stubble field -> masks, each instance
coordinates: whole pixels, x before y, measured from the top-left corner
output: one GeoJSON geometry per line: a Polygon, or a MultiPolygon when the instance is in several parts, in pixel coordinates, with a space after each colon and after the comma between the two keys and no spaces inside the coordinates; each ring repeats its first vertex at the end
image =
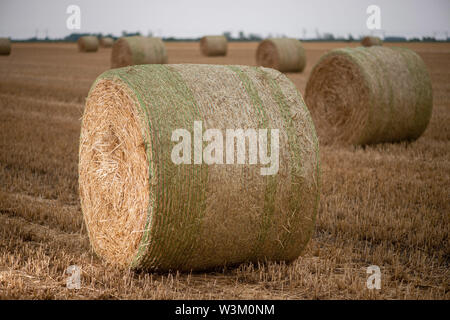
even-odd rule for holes
{"type": "MultiPolygon", "coordinates": [[[[364,148],[321,146],[322,188],[319,213],[315,232],[303,255],[292,264],[274,263],[248,265],[206,273],[137,273],[116,268],[101,260],[91,251],[79,203],[77,170],[80,121],[88,91],[95,78],[110,67],[110,49],[101,49],[96,53],[78,53],[75,44],[14,44],[11,57],[0,56],[0,298],[19,299],[271,299],[450,299],[450,271],[450,44],[412,44],[404,45],[419,53],[426,63],[432,79],[434,105],[431,121],[423,136],[413,143],[381,144],[364,148]],[[366,267],[377,264],[381,269],[381,290],[366,289],[366,267]],[[67,269],[71,264],[81,267],[81,290],[71,290],[66,287],[67,269]]],[[[198,43],[166,43],[170,63],[202,63],[255,65],[256,43],[230,43],[228,57],[207,58],[200,55],[198,43]]],[[[358,45],[343,43],[306,43],[307,65],[305,72],[287,74],[302,94],[312,68],[321,55],[332,48],[358,45]]]]}

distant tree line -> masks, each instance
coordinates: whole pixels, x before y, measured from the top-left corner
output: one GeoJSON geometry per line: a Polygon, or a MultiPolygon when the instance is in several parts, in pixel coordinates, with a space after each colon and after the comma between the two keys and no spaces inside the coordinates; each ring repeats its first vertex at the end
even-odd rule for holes
{"type": "MultiPolygon", "coordinates": [[[[111,34],[93,33],[73,33],[63,38],[57,38],[51,39],[47,37],[43,39],[35,37],[23,40],[15,40],[18,42],[76,42],[80,37],[85,36],[110,37],[116,40],[118,37],[111,34]]],[[[361,37],[355,38],[350,34],[346,37],[336,37],[331,33],[318,34],[317,32],[316,38],[299,39],[303,41],[320,42],[341,42],[345,41],[347,42],[360,41],[361,37]]],[[[416,37],[407,39],[406,37],[398,36],[385,36],[383,40],[385,42],[450,42],[450,38],[443,40],[439,40],[434,37],[424,37],[420,38],[416,37]]],[[[222,33],[229,41],[233,42],[246,41],[255,41],[257,42],[262,40],[266,37],[253,33],[246,34],[242,31],[239,31],[237,37],[233,37],[231,31],[226,31],[222,33]]],[[[185,42],[188,41],[197,41],[201,38],[180,38],[171,36],[169,37],[161,37],[165,41],[172,42],[181,41],[185,42]]],[[[130,36],[138,36],[142,34],[139,32],[132,32],[122,31],[121,37],[130,36]]],[[[153,36],[153,32],[149,31],[148,36],[153,36]]],[[[277,35],[277,37],[287,37],[284,35],[277,35]]],[[[270,34],[268,37],[272,37],[270,34]]]]}

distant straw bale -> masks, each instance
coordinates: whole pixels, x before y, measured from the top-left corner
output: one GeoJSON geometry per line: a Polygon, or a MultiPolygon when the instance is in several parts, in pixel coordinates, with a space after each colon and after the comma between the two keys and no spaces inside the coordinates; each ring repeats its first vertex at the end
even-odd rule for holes
{"type": "Polygon", "coordinates": [[[367,48],[362,47],[354,48],[335,49],[322,57],[313,69],[306,86],[305,99],[313,117],[321,142],[326,143],[366,144],[417,139],[425,130],[429,122],[432,111],[432,90],[430,78],[426,67],[420,56],[411,50],[404,48],[391,48],[375,46],[367,48]]]}
{"type": "Polygon", "coordinates": [[[227,40],[225,36],[205,36],[201,38],[200,43],[200,48],[203,55],[208,56],[225,56],[227,53],[227,40]]]}
{"type": "Polygon", "coordinates": [[[270,38],[272,39],[267,39],[261,42],[257,48],[256,57],[257,64],[265,67],[269,67],[284,72],[299,72],[303,71],[306,65],[306,58],[305,51],[300,41],[296,39],[284,38],[270,38]]]}
{"type": "Polygon", "coordinates": [[[112,68],[118,68],[132,65],[149,64],[166,64],[168,59],[165,46],[163,42],[160,38],[137,36],[132,36],[130,37],[122,37],[115,42],[112,49],[111,58],[111,64],[112,68]]]}
{"type": "Polygon", "coordinates": [[[110,37],[103,37],[100,39],[100,43],[101,47],[108,48],[112,47],[114,43],[114,39],[110,37]]]}
{"type": "Polygon", "coordinates": [[[11,43],[9,39],[7,38],[0,38],[0,55],[9,55],[11,52],[11,43]]]}
{"type": "Polygon", "coordinates": [[[382,40],[378,37],[370,36],[366,36],[361,40],[361,44],[365,47],[376,46],[381,46],[382,44],[382,40]]]}
{"type": "Polygon", "coordinates": [[[77,42],[79,51],[84,52],[95,52],[98,50],[99,44],[98,38],[95,36],[83,36],[79,38],[77,42]]]}

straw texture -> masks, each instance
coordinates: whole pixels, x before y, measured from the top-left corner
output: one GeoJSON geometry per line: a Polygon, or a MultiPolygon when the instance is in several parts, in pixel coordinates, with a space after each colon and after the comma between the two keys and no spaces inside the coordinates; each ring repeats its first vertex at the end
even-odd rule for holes
{"type": "Polygon", "coordinates": [[[206,56],[225,56],[227,53],[227,40],[225,36],[205,36],[201,38],[200,43],[200,49],[202,54],[206,56]]]}
{"type": "Polygon", "coordinates": [[[132,65],[149,64],[166,64],[168,59],[165,46],[163,42],[160,38],[151,38],[139,36],[133,36],[131,37],[124,37],[117,40],[113,45],[111,57],[111,64],[112,68],[118,68],[132,65]]]}
{"type": "Polygon", "coordinates": [[[256,56],[257,64],[265,67],[269,67],[284,72],[299,72],[303,71],[306,65],[306,58],[305,51],[300,41],[296,39],[284,38],[273,38],[264,40],[260,43],[257,49],[256,56]]]}
{"type": "Polygon", "coordinates": [[[382,44],[382,40],[378,37],[370,36],[366,36],[361,40],[361,44],[365,47],[376,46],[381,46],[382,44]]]}
{"type": "Polygon", "coordinates": [[[83,116],[80,145],[79,186],[82,209],[91,244],[98,255],[115,264],[149,270],[202,270],[250,261],[279,260],[290,261],[298,257],[311,236],[318,207],[319,189],[319,162],[318,143],[311,118],[300,94],[289,79],[277,71],[260,67],[205,65],[141,65],[107,71],[98,77],[90,91],[83,116]],[[173,164],[171,154],[175,142],[170,140],[174,129],[186,129],[193,135],[194,121],[202,121],[203,131],[212,128],[221,130],[230,129],[266,128],[279,129],[279,172],[265,177],[260,174],[261,164],[240,164],[173,164]]]}
{"type": "Polygon", "coordinates": [[[403,48],[389,48],[377,46],[368,48],[349,48],[333,50],[322,57],[314,68],[307,83],[305,94],[305,99],[313,117],[321,143],[369,144],[383,142],[392,142],[417,139],[426,129],[432,112],[432,90],[430,78],[423,60],[413,51],[403,48]]]}
{"type": "Polygon", "coordinates": [[[11,51],[11,43],[9,39],[7,38],[0,38],[0,55],[9,55],[11,51]]]}
{"type": "Polygon", "coordinates": [[[112,47],[114,43],[114,39],[110,37],[103,37],[100,39],[100,43],[101,47],[108,48],[112,47]]]}
{"type": "Polygon", "coordinates": [[[79,51],[82,52],[95,52],[98,50],[99,44],[98,38],[94,36],[84,36],[79,38],[77,42],[79,51]]]}

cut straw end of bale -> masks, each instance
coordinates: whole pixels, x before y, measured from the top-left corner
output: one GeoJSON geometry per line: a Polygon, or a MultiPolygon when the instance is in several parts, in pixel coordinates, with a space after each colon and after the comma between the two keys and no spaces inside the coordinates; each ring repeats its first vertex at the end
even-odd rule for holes
{"type": "Polygon", "coordinates": [[[362,46],[366,47],[375,46],[382,46],[382,41],[379,37],[367,36],[361,40],[361,42],[362,46]]]}
{"type": "Polygon", "coordinates": [[[375,46],[367,48],[362,47],[356,48],[335,49],[323,56],[315,66],[306,85],[305,100],[312,114],[321,143],[355,144],[361,145],[385,142],[393,142],[418,139],[425,130],[429,122],[432,111],[432,90],[430,78],[426,67],[420,56],[411,50],[404,48],[390,48],[375,46]]]}
{"type": "Polygon", "coordinates": [[[99,44],[98,38],[95,36],[83,36],[79,38],[77,42],[79,51],[82,52],[95,52],[98,50],[99,44]]]}
{"type": "Polygon", "coordinates": [[[100,46],[104,48],[108,48],[112,47],[114,43],[114,39],[110,37],[102,37],[100,40],[100,46]]]}
{"type": "Polygon", "coordinates": [[[145,64],[166,64],[168,60],[166,49],[163,41],[159,38],[155,38],[139,36],[134,36],[130,37],[123,37],[117,40],[112,47],[111,60],[111,68],[119,68],[127,66],[145,64]]]}
{"type": "Polygon", "coordinates": [[[224,36],[205,36],[201,38],[200,43],[200,49],[202,54],[206,56],[225,56],[227,53],[227,38],[224,36]]]}
{"type": "Polygon", "coordinates": [[[284,72],[299,72],[303,71],[306,65],[306,58],[305,51],[300,41],[296,39],[286,38],[270,38],[272,39],[267,39],[261,42],[258,46],[256,54],[256,60],[258,65],[275,69],[284,72]]]}
{"type": "Polygon", "coordinates": [[[9,55],[11,52],[11,41],[8,39],[10,38],[0,38],[0,55],[9,55]]]}
{"type": "Polygon", "coordinates": [[[299,256],[312,235],[319,197],[319,151],[314,126],[300,93],[288,78],[276,70],[258,67],[209,65],[168,65],[148,64],[110,70],[99,76],[91,88],[86,104],[82,122],[79,158],[79,187],[82,210],[92,247],[99,256],[116,265],[146,270],[204,270],[247,262],[267,261],[292,261],[299,256]],[[257,145],[272,145],[271,157],[278,155],[279,167],[276,173],[262,176],[261,169],[268,164],[250,162],[248,157],[240,164],[220,159],[220,147],[208,148],[223,140],[216,136],[221,132],[225,138],[227,129],[257,130],[262,129],[267,139],[257,145]],[[173,162],[174,146],[182,141],[173,138],[175,130],[185,130],[183,142],[200,143],[203,155],[199,163],[193,158],[199,149],[191,145],[176,156],[187,156],[184,163],[173,162]],[[201,138],[210,128],[217,138],[201,138]],[[278,150],[274,141],[274,129],[279,130],[278,150]],[[206,154],[219,158],[207,165],[206,154]],[[201,123],[200,133],[193,128],[201,123]]]}

